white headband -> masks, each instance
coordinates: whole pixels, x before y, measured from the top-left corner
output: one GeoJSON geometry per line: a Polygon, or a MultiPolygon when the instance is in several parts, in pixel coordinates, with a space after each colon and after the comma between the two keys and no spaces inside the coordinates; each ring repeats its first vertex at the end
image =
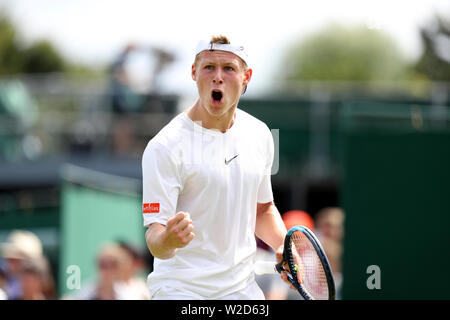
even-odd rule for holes
{"type": "Polygon", "coordinates": [[[210,50],[214,50],[225,51],[230,52],[238,56],[248,65],[248,56],[244,50],[244,46],[235,46],[228,44],[223,44],[213,43],[203,40],[201,40],[198,44],[196,50],[196,55],[204,51],[210,50]]]}

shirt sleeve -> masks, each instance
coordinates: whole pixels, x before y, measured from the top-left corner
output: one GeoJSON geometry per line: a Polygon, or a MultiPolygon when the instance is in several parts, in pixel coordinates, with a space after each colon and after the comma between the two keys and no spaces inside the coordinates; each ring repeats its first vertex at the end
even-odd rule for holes
{"type": "Polygon", "coordinates": [[[267,127],[266,144],[266,153],[265,151],[266,158],[266,162],[262,179],[259,186],[257,198],[257,203],[267,203],[273,201],[273,195],[271,181],[271,173],[274,157],[274,144],[272,135],[269,129],[267,127]]]}
{"type": "Polygon", "coordinates": [[[178,197],[182,186],[179,171],[179,167],[173,158],[169,150],[159,143],[154,143],[150,142],[144,152],[142,159],[143,201],[142,210],[144,227],[148,227],[151,224],[157,222],[166,225],[168,219],[172,217],[176,212],[178,197]]]}

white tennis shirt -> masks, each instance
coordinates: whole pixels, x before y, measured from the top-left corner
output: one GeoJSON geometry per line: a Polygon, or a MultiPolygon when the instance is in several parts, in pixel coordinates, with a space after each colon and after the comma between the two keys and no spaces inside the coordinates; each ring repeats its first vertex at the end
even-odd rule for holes
{"type": "Polygon", "coordinates": [[[240,109],[236,109],[236,118],[231,128],[225,133],[205,128],[190,119],[185,112],[178,115],[159,132],[148,144],[144,152],[142,161],[143,177],[143,215],[144,227],[156,222],[165,225],[168,219],[180,211],[189,212],[194,228],[195,238],[185,247],[179,249],[174,257],[163,260],[154,258],[154,271],[149,274],[147,282],[151,292],[155,293],[160,288],[173,288],[199,298],[216,299],[244,288],[254,279],[253,263],[257,245],[254,237],[257,207],[257,203],[267,203],[273,200],[270,176],[274,152],[273,138],[269,129],[264,123],[240,109]]]}

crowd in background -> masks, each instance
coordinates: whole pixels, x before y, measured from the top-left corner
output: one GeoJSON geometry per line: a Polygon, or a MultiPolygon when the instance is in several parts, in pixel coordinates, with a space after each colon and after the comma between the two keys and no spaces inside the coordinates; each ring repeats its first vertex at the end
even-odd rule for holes
{"type": "Polygon", "coordinates": [[[89,300],[144,300],[149,299],[149,292],[146,286],[145,279],[140,272],[146,268],[146,260],[138,248],[125,242],[117,242],[105,243],[99,250],[95,259],[96,267],[96,277],[81,284],[81,288],[69,294],[58,296],[54,278],[48,258],[45,256],[42,243],[34,233],[26,230],[14,230],[9,235],[7,241],[1,244],[0,277],[0,300],[41,300],[64,299],[89,300]]]}
{"type": "Polygon", "coordinates": [[[64,296],[63,299],[90,300],[146,300],[150,299],[150,294],[143,277],[139,276],[141,270],[145,268],[145,261],[138,249],[126,243],[122,242],[116,243],[112,242],[103,245],[100,249],[96,258],[97,278],[84,283],[81,289],[74,294],[64,296]]]}
{"type": "MultiPolygon", "coordinates": [[[[95,259],[96,267],[96,276],[92,279],[83,282],[80,289],[64,295],[58,296],[50,263],[44,253],[43,246],[40,240],[34,233],[24,230],[13,230],[6,241],[1,245],[0,276],[0,300],[37,300],[60,299],[87,300],[145,300],[150,299],[150,293],[145,282],[145,276],[148,266],[143,252],[138,248],[125,242],[109,242],[100,247],[95,259]]],[[[313,231],[319,239],[326,253],[332,269],[336,287],[337,296],[339,300],[342,281],[341,261],[344,219],[344,211],[337,207],[327,207],[319,211],[313,218],[307,212],[299,210],[291,210],[282,215],[287,230],[296,225],[303,225],[313,231]]],[[[285,284],[278,275],[257,275],[256,279],[268,300],[300,299],[300,295],[285,284]]],[[[257,260],[274,260],[274,252],[263,243],[258,241],[257,260]]]]}
{"type": "Polygon", "coordinates": [[[2,244],[1,248],[3,260],[0,269],[0,297],[4,299],[15,300],[44,300],[57,298],[55,284],[47,257],[44,254],[42,244],[40,240],[34,233],[23,230],[16,230],[11,232],[6,242],[2,244]]]}

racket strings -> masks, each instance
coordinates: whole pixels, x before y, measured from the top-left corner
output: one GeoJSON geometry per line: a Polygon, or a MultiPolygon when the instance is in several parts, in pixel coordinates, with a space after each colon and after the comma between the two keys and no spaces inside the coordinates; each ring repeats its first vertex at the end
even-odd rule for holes
{"type": "Polygon", "coordinates": [[[292,256],[294,260],[294,263],[297,267],[297,275],[298,280],[312,297],[319,300],[324,299],[329,299],[328,284],[326,274],[320,259],[314,247],[310,241],[302,232],[298,231],[293,233],[291,237],[291,246],[292,256]]]}

